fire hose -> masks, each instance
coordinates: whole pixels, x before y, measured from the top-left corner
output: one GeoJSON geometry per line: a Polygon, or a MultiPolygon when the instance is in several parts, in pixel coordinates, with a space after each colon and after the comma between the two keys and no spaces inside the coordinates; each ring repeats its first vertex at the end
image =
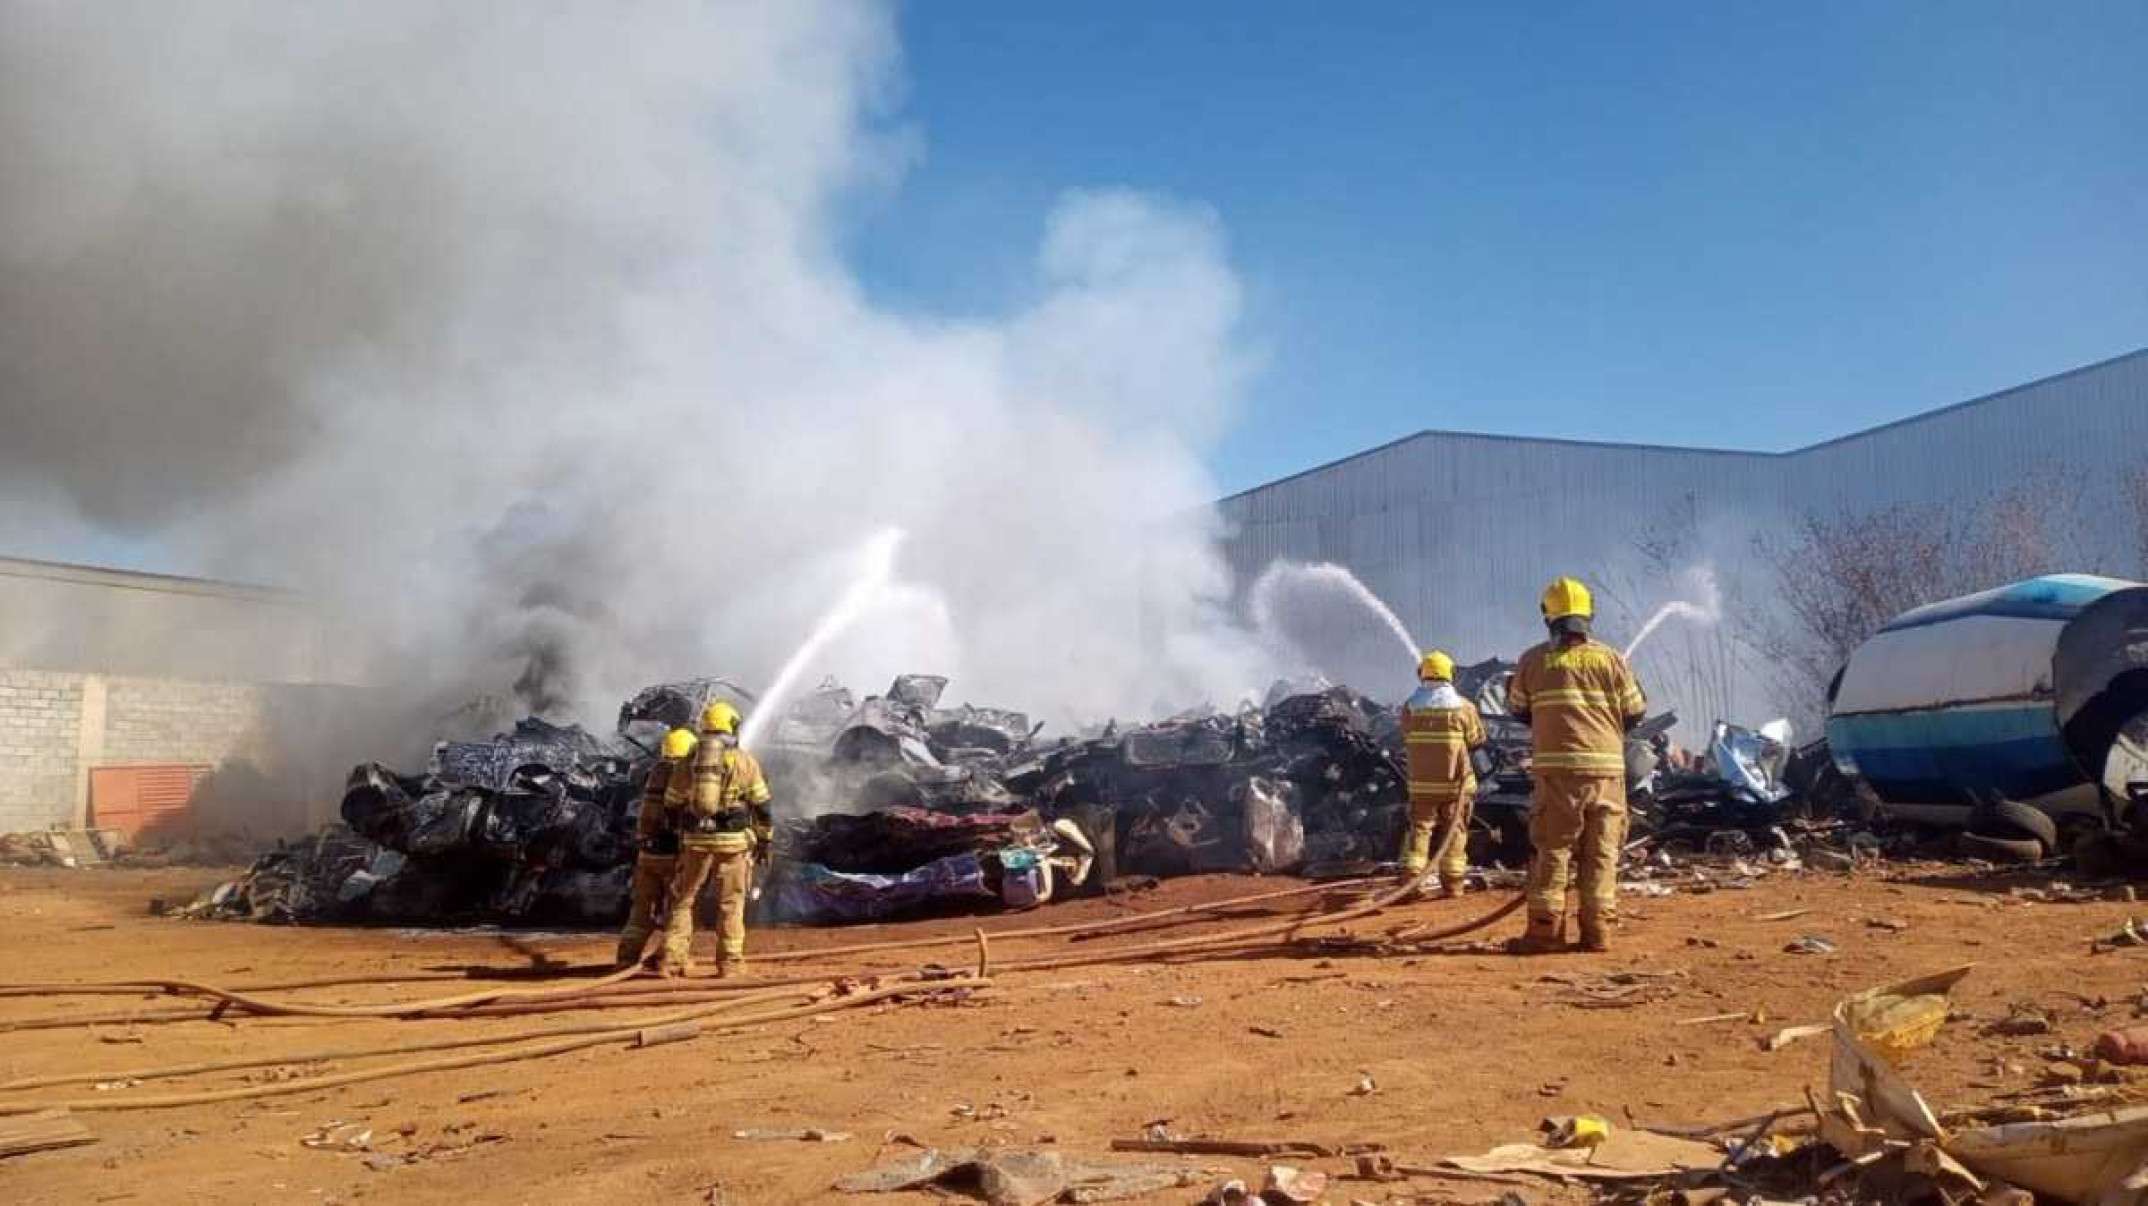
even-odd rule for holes
{"type": "MultiPolygon", "coordinates": [[[[1379,881],[1372,878],[1357,878],[1258,893],[1229,899],[1138,913],[1102,921],[988,931],[988,937],[997,940],[1062,937],[1074,940],[1176,918],[1226,911],[1252,904],[1356,888],[1379,881]]],[[[249,993],[416,982],[487,978],[518,979],[532,978],[519,969],[474,969],[460,972],[411,972],[280,981],[229,987],[228,992],[249,993]]],[[[0,985],[0,997],[76,995],[138,995],[145,992],[179,993],[181,981],[137,979],[88,982],[29,982],[0,985]]],[[[973,940],[968,934],[770,952],[755,956],[758,963],[805,961],[841,955],[854,955],[966,945],[973,940]]]]}
{"type": "MultiPolygon", "coordinates": [[[[669,1014],[536,1045],[404,1063],[325,1076],[235,1088],[151,1097],[103,1096],[52,1101],[0,1103],[0,1116],[27,1114],[57,1108],[80,1112],[142,1110],[213,1104],[316,1091],[379,1080],[543,1058],[612,1043],[627,1042],[647,1046],[751,1026],[827,1014],[894,997],[989,986],[989,979],[970,976],[935,980],[918,979],[804,1005],[725,1018],[704,1030],[698,1022],[731,1008],[727,1005],[669,1014]]],[[[522,1041],[532,1036],[518,1035],[488,1040],[495,1043],[522,1041]]],[[[395,1053],[395,1047],[368,1052],[373,1055],[395,1053]]]]}
{"type": "MultiPolygon", "coordinates": [[[[336,1048],[111,1072],[72,1072],[0,1082],[0,1092],[12,1092],[80,1083],[139,1081],[291,1065],[305,1065],[394,1054],[412,1054],[584,1034],[605,1033],[628,1027],[619,1022],[583,1022],[499,1035],[424,1040],[386,1046],[336,1048]]],[[[726,1008],[810,995],[794,988],[727,999],[726,1008]]]]}
{"type": "MultiPolygon", "coordinates": [[[[981,928],[972,935],[980,953],[977,972],[966,976],[913,977],[896,984],[798,1006],[739,1014],[740,1007],[800,995],[796,987],[768,988],[693,1009],[615,1025],[587,1023],[500,1035],[178,1066],[94,1079],[157,1079],[253,1067],[530,1042],[538,1045],[406,1063],[273,1084],[154,1097],[102,1097],[54,1102],[0,1104],[0,1116],[58,1107],[81,1110],[137,1110],[210,1104],[315,1090],[396,1077],[543,1058],[615,1042],[645,1045],[697,1037],[705,1020],[721,1017],[708,1031],[723,1031],[824,1013],[901,995],[990,986],[988,936],[981,928]]],[[[1035,971],[1182,954],[1215,953],[1245,954],[1262,947],[1250,945],[1280,935],[1286,944],[1304,930],[1367,917],[1414,894],[1415,885],[1404,885],[1355,905],[1312,917],[1294,917],[1216,934],[1075,955],[1018,960],[1005,965],[1007,969],[1035,971]]],[[[1388,940],[1440,940],[1484,928],[1513,913],[1523,902],[1519,895],[1480,918],[1434,931],[1421,925],[1393,933],[1388,940]]],[[[528,992],[507,1001],[492,993],[490,1005],[535,1009],[579,1008],[570,998],[528,992]]],[[[23,1079],[0,1086],[0,1090],[16,1091],[92,1079],[85,1075],[23,1079]]],[[[358,1017],[400,1016],[369,1012],[358,1017]]]]}
{"type": "MultiPolygon", "coordinates": [[[[221,1016],[236,997],[241,1010],[272,1016],[331,1018],[477,1018],[530,1013],[629,1007],[651,997],[689,995],[698,1001],[764,989],[824,982],[824,976],[800,976],[785,980],[756,979],[721,988],[706,979],[625,983],[619,973],[601,979],[543,990],[497,991],[400,1004],[367,1006],[294,1007],[202,984],[220,1003],[208,1009],[180,1006],[162,1010],[119,1011],[94,1015],[74,1014],[0,1021],[0,1032],[60,1028],[99,1023],[128,1024],[198,1020],[221,1016]]],[[[1285,934],[1283,946],[1295,939],[1295,931],[1338,924],[1376,913],[1408,897],[1413,889],[1406,885],[1339,911],[1290,917],[1250,927],[1182,939],[1015,960],[1002,965],[1009,970],[1045,970],[1195,954],[1252,954],[1261,940],[1285,934]]],[[[1520,905],[1519,898],[1483,918],[1429,934],[1421,927],[1392,934],[1388,941],[1438,941],[1483,928],[1511,914],[1520,905]]],[[[1077,933],[1164,916],[1157,913],[1087,925],[1045,928],[1065,933],[1077,933]]],[[[196,981],[155,981],[176,991],[193,991],[196,981]]],[[[976,941],[1015,936],[1016,930],[993,935],[979,930],[976,941]]],[[[930,940],[936,945],[974,940],[966,936],[930,940]]],[[[1220,909],[1238,901],[1197,907],[1220,909]]]]}

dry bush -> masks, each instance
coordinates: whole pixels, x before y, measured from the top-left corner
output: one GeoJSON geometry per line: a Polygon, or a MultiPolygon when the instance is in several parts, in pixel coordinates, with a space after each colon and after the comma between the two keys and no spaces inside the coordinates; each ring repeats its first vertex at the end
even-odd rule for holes
{"type": "MultiPolygon", "coordinates": [[[[1823,713],[1827,686],[1858,645],[1897,615],[1912,608],[2047,573],[2101,571],[2102,559],[2083,534],[2085,488],[2056,474],[2032,475],[1972,506],[1903,504],[1863,513],[1804,513],[1784,532],[1758,536],[1755,551],[1773,570],[1774,606],[1760,618],[1758,644],[1778,678],[1778,687],[1803,711],[1823,713]]],[[[2144,543],[2148,543],[2148,473],[2141,483],[2144,543]]]]}

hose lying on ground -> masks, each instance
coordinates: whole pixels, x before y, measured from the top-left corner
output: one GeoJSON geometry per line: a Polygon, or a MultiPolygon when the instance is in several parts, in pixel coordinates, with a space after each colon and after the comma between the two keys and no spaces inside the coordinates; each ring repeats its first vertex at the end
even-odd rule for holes
{"type": "MultiPolygon", "coordinates": [[[[687,993],[706,1000],[708,995],[764,989],[787,983],[819,983],[826,977],[802,976],[785,981],[758,979],[723,989],[705,980],[671,980],[631,985],[621,982],[636,973],[630,969],[588,981],[542,989],[498,989],[429,1001],[370,1006],[284,1006],[276,1002],[259,1002],[267,1008],[253,1008],[260,998],[190,981],[153,981],[180,990],[199,990],[225,1003],[214,1008],[126,1011],[100,1015],[73,1015],[0,1021],[0,1031],[22,1031],[99,1023],[126,1024],[218,1018],[231,1003],[266,1016],[353,1018],[481,1017],[632,1005],[635,997],[687,993]]],[[[1415,885],[1406,884],[1344,909],[1296,915],[1250,927],[1168,941],[1105,948],[1074,955],[1035,957],[1003,963],[1009,970],[1042,970],[1099,965],[1128,959],[1223,953],[1280,934],[1337,924],[1376,913],[1415,894],[1415,885]]],[[[1031,928],[1064,933],[1092,930],[1099,925],[1127,925],[1136,917],[1072,926],[1031,928]]],[[[1441,934],[1451,936],[1487,925],[1512,912],[1516,904],[1478,923],[1441,934]]],[[[973,938],[954,937],[955,942],[981,940],[991,935],[979,931],[973,938]]],[[[1138,918],[1148,920],[1184,910],[1168,910],[1138,918]]],[[[1187,908],[1224,908],[1239,901],[1187,908]]],[[[1287,894],[1303,894],[1307,889],[1293,888],[1287,894]]]]}
{"type": "MultiPolygon", "coordinates": [[[[651,1031],[693,1023],[722,1012],[729,1006],[672,1013],[539,1045],[413,1062],[299,1080],[155,1097],[102,1096],[52,1101],[0,1103],[0,1116],[28,1114],[56,1108],[80,1112],[143,1110],[213,1104],[316,1091],[372,1081],[542,1058],[620,1041],[651,1042],[651,1031]]],[[[918,979],[799,1006],[723,1018],[715,1024],[690,1034],[655,1036],[653,1041],[683,1038],[835,1012],[890,998],[990,986],[991,981],[965,976],[931,980],[918,979]]]]}
{"type": "MultiPolygon", "coordinates": [[[[334,1048],[303,1052],[183,1064],[115,1072],[74,1072],[0,1082],[0,1092],[16,1092],[67,1084],[140,1081],[291,1065],[303,1065],[394,1054],[411,1054],[594,1033],[606,1033],[627,1028],[627,1024],[615,1021],[576,1023],[497,1035],[433,1039],[381,1046],[334,1048]]],[[[770,1001],[819,995],[793,987],[729,998],[721,1004],[722,1009],[764,1004],[770,1001]]],[[[634,1023],[637,1028],[648,1023],[634,1023]]]]}
{"type": "MultiPolygon", "coordinates": [[[[428,1040],[380,1047],[341,1048],[234,1060],[204,1062],[118,1072],[78,1073],[20,1079],[0,1084],[0,1091],[20,1091],[76,1083],[160,1079],[266,1067],[428,1052],[564,1037],[622,1033],[679,1021],[706,1018],[740,1007],[801,995],[802,983],[731,996],[708,1009],[650,1019],[629,1024],[593,1022],[556,1026],[502,1035],[428,1040]]],[[[1519,910],[1525,898],[1518,895],[1486,914],[1467,922],[1436,929],[1423,924],[1391,933],[1389,941],[1437,942],[1488,927],[1519,910]]],[[[1089,953],[1067,960],[1033,961],[1020,970],[1047,970],[1058,966],[1100,962],[1089,953]]],[[[618,999],[602,1005],[577,1001],[575,1008],[616,1007],[640,1002],[618,999]]],[[[979,974],[966,981],[940,981],[935,983],[979,983],[985,981],[981,947],[979,974]]],[[[543,1003],[530,1003],[526,1008],[547,1009],[543,1003]]],[[[1240,934],[1219,936],[1229,940],[1245,938],[1240,934]]],[[[1348,920],[1340,912],[1326,920],[1348,920]]],[[[1179,953],[1193,952],[1196,948],[1179,946],[1179,953]]],[[[805,983],[826,984],[824,978],[805,983]]]]}
{"type": "MultiPolygon", "coordinates": [[[[1222,912],[1252,904],[1356,888],[1378,882],[1375,878],[1365,877],[1298,886],[1223,900],[1145,912],[1093,922],[987,931],[987,938],[1009,940],[1048,937],[1080,938],[1175,918],[1222,912]]],[[[479,968],[448,972],[421,971],[317,978],[231,986],[218,991],[238,994],[413,982],[483,979],[523,980],[540,976],[531,970],[479,968]]],[[[79,995],[136,995],[144,993],[183,993],[187,982],[159,978],[84,982],[23,982],[0,985],[0,997],[79,995]]],[[[964,934],[815,948],[801,948],[756,955],[756,962],[773,963],[818,959],[837,956],[967,945],[973,937],[964,934]]],[[[545,976],[551,978],[609,970],[609,965],[583,966],[556,969],[545,976]]]]}
{"type": "Polygon", "coordinates": [[[1518,893],[1491,912],[1469,922],[1439,929],[1432,929],[1429,922],[1390,933],[1387,937],[1390,942],[1408,942],[1423,943],[1443,941],[1488,927],[1518,911],[1526,902],[1526,893],[1518,893]]]}
{"type": "Polygon", "coordinates": [[[338,1018],[383,1018],[409,1016],[507,1000],[538,1000],[582,994],[641,975],[640,967],[630,967],[584,982],[540,988],[497,988],[422,1001],[367,1005],[316,1005],[275,1001],[198,981],[175,979],[142,982],[168,993],[206,997],[257,1015],[338,1018]]]}
{"type": "MultiPolygon", "coordinates": [[[[625,969],[570,985],[541,988],[500,988],[423,1002],[359,1006],[303,1005],[268,1001],[252,994],[288,988],[402,982],[407,976],[347,977],[231,988],[190,980],[156,978],[82,983],[28,983],[0,986],[0,996],[144,993],[205,996],[251,1012],[287,1016],[344,1017],[399,1016],[429,1013],[498,1000],[570,997],[633,978],[637,969],[625,969]]],[[[1256,903],[1360,887],[1375,880],[1357,879],[1310,885],[1084,923],[987,931],[991,939],[1078,938],[1204,913],[1220,912],[1256,903]]],[[[756,957],[757,962],[772,963],[894,951],[967,945],[974,940],[971,935],[945,935],[936,937],[774,952],[756,957]]],[[[106,1014],[55,1020],[58,1025],[193,1020],[207,1015],[190,1008],[165,1011],[117,1011],[106,1014]]],[[[0,1021],[0,1030],[44,1029],[34,1019],[14,1022],[0,1021]]],[[[451,978],[474,978],[457,972],[451,978]]]]}

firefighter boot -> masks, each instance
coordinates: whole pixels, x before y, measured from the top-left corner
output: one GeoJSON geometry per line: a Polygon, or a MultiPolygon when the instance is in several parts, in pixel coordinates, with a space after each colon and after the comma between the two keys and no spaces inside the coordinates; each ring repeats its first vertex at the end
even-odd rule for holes
{"type": "Polygon", "coordinates": [[[1607,919],[1592,917],[1582,917],[1580,925],[1580,947],[1584,952],[1599,953],[1608,951],[1609,947],[1608,939],[1611,926],[1607,919]]]}
{"type": "Polygon", "coordinates": [[[1521,937],[1509,940],[1506,946],[1508,953],[1523,955],[1555,953],[1564,950],[1564,942],[1559,920],[1546,918],[1530,918],[1526,932],[1521,937]]]}

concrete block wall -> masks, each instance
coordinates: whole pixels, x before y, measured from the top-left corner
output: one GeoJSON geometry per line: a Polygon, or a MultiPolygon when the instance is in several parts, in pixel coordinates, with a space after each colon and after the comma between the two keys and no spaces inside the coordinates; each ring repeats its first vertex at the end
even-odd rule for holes
{"type": "Polygon", "coordinates": [[[71,819],[76,794],[83,697],[84,675],[52,671],[0,668],[0,832],[46,828],[71,819]]]}
{"type": "Polygon", "coordinates": [[[229,757],[260,758],[265,702],[262,689],[246,684],[166,679],[113,677],[106,679],[106,712],[102,743],[102,764],[153,763],[187,763],[216,766],[229,757]]]}
{"type": "Polygon", "coordinates": [[[79,825],[87,813],[90,767],[150,763],[180,763],[219,767],[233,760],[265,761],[269,715],[268,689],[247,684],[177,679],[125,677],[0,667],[0,833],[79,825]]]}

